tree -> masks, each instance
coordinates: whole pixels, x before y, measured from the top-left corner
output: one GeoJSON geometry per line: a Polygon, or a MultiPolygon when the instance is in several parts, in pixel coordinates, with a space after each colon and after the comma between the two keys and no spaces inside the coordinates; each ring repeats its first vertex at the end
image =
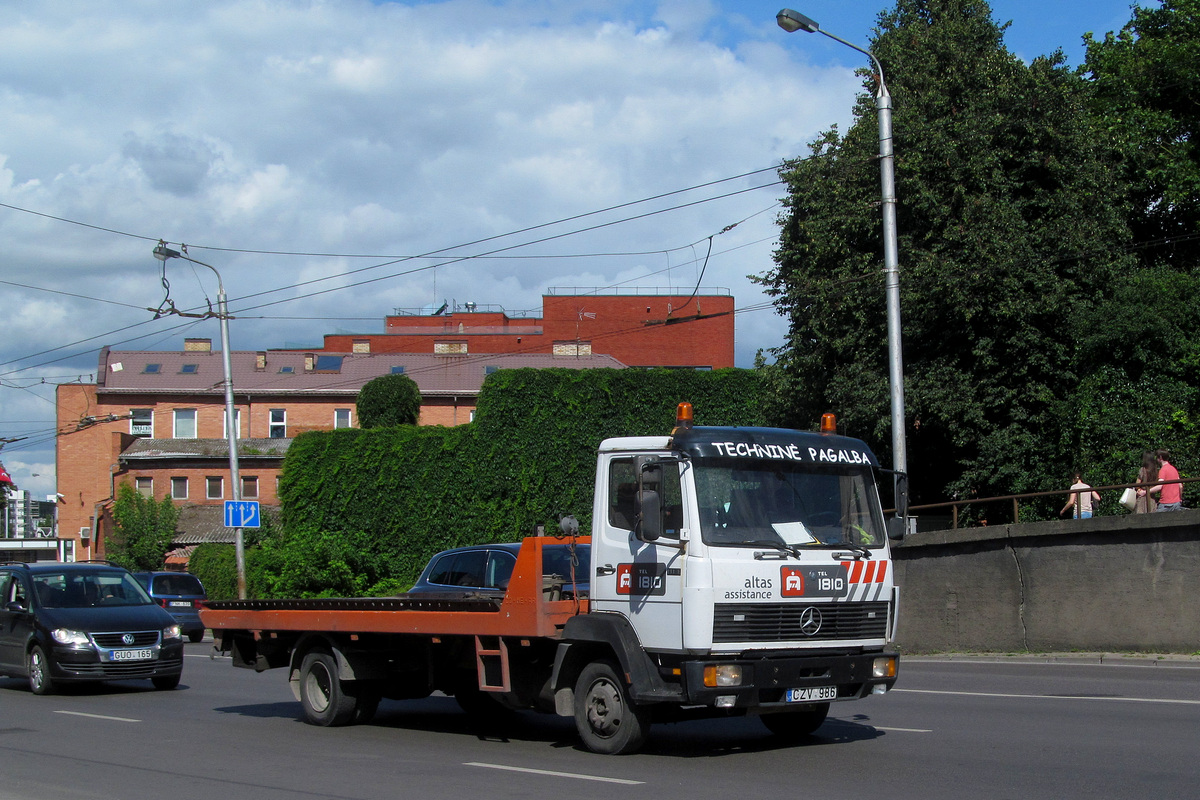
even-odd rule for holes
{"type": "Polygon", "coordinates": [[[404,374],[393,374],[379,377],[367,382],[360,390],[356,399],[356,406],[360,427],[370,428],[399,425],[415,425],[418,421],[421,404],[421,396],[416,383],[404,374]]]}
{"type": "Polygon", "coordinates": [[[1195,100],[1200,94],[1200,0],[1163,0],[1161,8],[1133,7],[1132,19],[1118,34],[1108,33],[1101,41],[1087,35],[1087,55],[1083,71],[1092,77],[1096,110],[1103,115],[1112,134],[1112,143],[1117,155],[1121,182],[1130,194],[1134,230],[1144,261],[1168,261],[1191,268],[1200,254],[1200,132],[1200,107],[1195,100]]]}
{"type": "MultiPolygon", "coordinates": [[[[1054,447],[1064,439],[1062,399],[1078,384],[1078,344],[1071,321],[1096,305],[1098,295],[1131,260],[1122,254],[1129,235],[1120,193],[1111,180],[1113,154],[1089,105],[1090,88],[1083,76],[1065,68],[1060,52],[1025,65],[1003,46],[1003,32],[983,0],[902,0],[881,15],[872,50],[882,63],[893,98],[906,393],[906,427],[913,502],[1048,489],[1061,483],[1071,458],[1054,447]]],[[[862,95],[855,109],[856,120],[844,137],[833,128],[812,144],[812,156],[787,162],[781,171],[789,186],[775,269],[760,278],[790,322],[788,341],[774,353],[793,401],[778,422],[793,423],[835,409],[851,434],[868,439],[886,464],[890,443],[884,290],[881,269],[877,124],[871,96],[862,95]]]]}
{"type": "Polygon", "coordinates": [[[106,547],[106,555],[113,561],[131,570],[160,570],[165,562],[165,556],[175,536],[178,511],[170,499],[165,497],[157,502],[143,495],[128,484],[118,486],[117,496],[113,506],[115,530],[106,547]]]}

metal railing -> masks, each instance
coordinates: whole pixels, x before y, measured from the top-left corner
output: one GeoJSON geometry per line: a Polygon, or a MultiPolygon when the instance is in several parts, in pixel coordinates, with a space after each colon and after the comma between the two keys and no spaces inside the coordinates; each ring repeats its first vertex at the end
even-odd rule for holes
{"type": "MultiPolygon", "coordinates": [[[[909,507],[909,513],[947,508],[951,510],[951,529],[958,529],[959,509],[968,506],[1011,501],[1012,507],[1012,523],[1019,523],[1019,501],[1030,499],[1071,494],[1069,490],[1055,490],[960,500],[929,504],[914,505],[909,507]]],[[[1094,486],[1089,489],[1075,491],[1076,495],[1087,491],[1101,491],[1122,490],[1129,488],[1143,488],[1172,483],[1185,484],[1200,481],[1200,476],[1169,481],[1159,481],[1144,483],[1134,483],[1094,486]]],[[[987,520],[982,520],[981,524],[987,525],[987,520]]]]}

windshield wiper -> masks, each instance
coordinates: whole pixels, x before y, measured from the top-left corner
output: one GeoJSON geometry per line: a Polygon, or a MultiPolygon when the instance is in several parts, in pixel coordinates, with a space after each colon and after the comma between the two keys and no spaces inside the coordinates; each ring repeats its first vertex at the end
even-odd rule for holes
{"type": "Polygon", "coordinates": [[[773,540],[754,540],[741,543],[747,546],[765,547],[769,547],[799,559],[800,557],[800,552],[798,547],[794,545],[790,545],[784,542],[773,540]]]}
{"type": "Polygon", "coordinates": [[[854,552],[850,553],[834,553],[833,558],[851,557],[857,560],[865,558],[870,560],[872,553],[866,546],[850,543],[842,543],[838,546],[845,546],[850,548],[854,552]]]}

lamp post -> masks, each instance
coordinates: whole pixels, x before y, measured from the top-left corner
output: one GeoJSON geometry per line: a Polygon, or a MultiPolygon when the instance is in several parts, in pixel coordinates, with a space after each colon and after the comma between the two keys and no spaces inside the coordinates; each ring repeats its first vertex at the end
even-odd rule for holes
{"type": "Polygon", "coordinates": [[[903,365],[902,361],[898,255],[891,98],[886,86],[882,66],[876,57],[867,50],[821,29],[816,22],[794,10],[784,8],[776,15],[779,26],[789,33],[802,30],[809,33],[818,32],[867,56],[876,70],[877,80],[876,105],[878,117],[883,226],[883,246],[887,319],[892,434],[895,499],[898,516],[905,516],[907,508],[907,463],[904,418],[903,365]]]}
{"type": "MultiPolygon", "coordinates": [[[[211,265],[193,258],[184,253],[166,247],[162,242],[153,249],[154,257],[165,263],[169,258],[179,258],[211,269],[218,278],[218,316],[220,324],[224,378],[226,428],[233,499],[236,503],[241,500],[241,489],[237,446],[236,413],[234,402],[230,344],[228,326],[227,300],[220,273],[211,265]]],[[[239,599],[246,599],[246,585],[243,529],[238,526],[235,530],[235,543],[238,595],[239,599]]]]}

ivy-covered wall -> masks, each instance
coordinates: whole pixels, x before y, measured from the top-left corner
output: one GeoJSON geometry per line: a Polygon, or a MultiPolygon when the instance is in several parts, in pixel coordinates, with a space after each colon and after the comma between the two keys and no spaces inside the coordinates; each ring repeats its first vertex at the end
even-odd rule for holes
{"type": "Polygon", "coordinates": [[[474,423],[453,428],[400,426],[368,430],[350,429],[304,433],[291,444],[281,475],[282,531],[257,545],[264,550],[258,563],[272,576],[259,584],[272,596],[349,596],[396,593],[410,586],[433,552],[460,545],[518,540],[540,523],[553,532],[560,514],[575,514],[585,532],[590,528],[596,448],[608,436],[667,435],[673,427],[677,402],[693,402],[697,425],[763,425],[760,377],[751,370],[499,370],[484,382],[474,423]]]}

